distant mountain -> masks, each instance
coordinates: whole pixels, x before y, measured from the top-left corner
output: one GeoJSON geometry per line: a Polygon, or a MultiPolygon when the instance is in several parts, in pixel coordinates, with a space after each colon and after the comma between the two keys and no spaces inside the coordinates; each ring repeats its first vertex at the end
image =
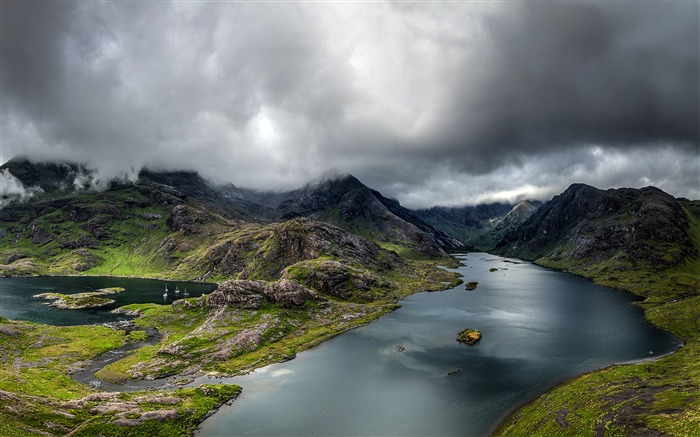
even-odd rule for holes
{"type": "Polygon", "coordinates": [[[494,203],[471,206],[453,207],[435,207],[413,211],[416,216],[427,223],[444,232],[452,235],[472,246],[482,250],[490,250],[505,234],[506,228],[514,227],[521,222],[538,207],[543,203],[537,201],[525,201],[518,204],[494,203]]]}
{"type": "Polygon", "coordinates": [[[628,188],[604,190],[577,183],[532,213],[522,224],[509,230],[495,248],[495,253],[537,261],[541,264],[574,272],[600,281],[638,283],[658,281],[658,272],[676,269],[680,283],[688,285],[687,280],[700,287],[698,279],[682,273],[688,263],[697,262],[700,239],[700,228],[698,214],[700,202],[676,198],[654,187],[635,189],[628,188]]]}
{"type": "MultiPolygon", "coordinates": [[[[204,203],[230,218],[264,224],[304,217],[337,225],[342,228],[375,241],[390,249],[409,255],[423,257],[445,257],[445,250],[462,249],[466,247],[460,240],[426,223],[396,201],[384,197],[378,192],[367,187],[354,177],[349,175],[325,180],[293,191],[278,193],[268,193],[236,188],[233,184],[215,185],[191,171],[158,171],[143,168],[135,183],[115,181],[107,185],[112,188],[135,186],[145,192],[153,191],[163,196],[173,196],[183,199],[191,198],[204,203]]],[[[69,163],[36,163],[20,157],[7,162],[0,169],[9,172],[27,187],[37,187],[46,192],[57,191],[68,193],[77,189],[95,188],[92,184],[94,178],[91,172],[79,164],[69,163]]]]}

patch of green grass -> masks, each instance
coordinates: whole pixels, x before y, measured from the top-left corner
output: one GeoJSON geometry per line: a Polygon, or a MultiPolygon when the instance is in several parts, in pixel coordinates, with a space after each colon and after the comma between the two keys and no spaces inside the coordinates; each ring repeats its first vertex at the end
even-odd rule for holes
{"type": "Polygon", "coordinates": [[[63,399],[69,399],[89,392],[88,388],[72,380],[68,375],[68,368],[79,361],[90,359],[104,352],[122,346],[126,341],[124,332],[100,326],[80,326],[60,327],[19,322],[11,322],[6,325],[13,331],[13,335],[0,335],[0,351],[4,364],[0,370],[0,390],[26,395],[47,396],[63,399]]]}

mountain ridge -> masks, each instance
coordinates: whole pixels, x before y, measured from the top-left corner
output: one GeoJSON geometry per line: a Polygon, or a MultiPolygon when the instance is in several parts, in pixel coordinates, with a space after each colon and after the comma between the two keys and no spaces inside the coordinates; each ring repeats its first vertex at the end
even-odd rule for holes
{"type": "MultiPolygon", "coordinates": [[[[370,189],[352,175],[342,175],[325,179],[292,191],[278,193],[262,192],[238,188],[232,184],[216,185],[206,180],[194,171],[155,171],[144,167],[139,173],[136,181],[116,181],[79,188],[100,190],[133,185],[144,187],[160,186],[159,190],[166,192],[173,189],[182,196],[194,198],[211,204],[218,210],[236,219],[259,223],[268,223],[302,217],[325,221],[382,243],[387,247],[420,257],[446,257],[445,250],[464,249],[469,248],[458,239],[435,228],[414,215],[396,201],[385,198],[378,191],[370,189]]],[[[12,159],[0,167],[1,171],[8,171],[28,188],[36,185],[44,191],[70,191],[79,175],[90,182],[90,171],[80,164],[70,163],[35,163],[22,157],[12,159]],[[38,177],[44,170],[48,175],[38,177]]]]}

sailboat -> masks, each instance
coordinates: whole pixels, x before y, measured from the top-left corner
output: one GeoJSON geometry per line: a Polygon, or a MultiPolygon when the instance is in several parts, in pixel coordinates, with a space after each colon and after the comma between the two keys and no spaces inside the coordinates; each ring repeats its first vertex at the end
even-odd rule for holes
{"type": "Polygon", "coordinates": [[[175,294],[179,294],[180,291],[178,286],[176,286],[175,290],[175,294]]]}
{"type": "Polygon", "coordinates": [[[165,290],[165,291],[163,295],[164,298],[167,298],[168,294],[167,282],[166,281],[165,290]]]}
{"type": "Polygon", "coordinates": [[[184,291],[184,295],[185,297],[189,296],[189,292],[188,294],[186,287],[184,291]]]}

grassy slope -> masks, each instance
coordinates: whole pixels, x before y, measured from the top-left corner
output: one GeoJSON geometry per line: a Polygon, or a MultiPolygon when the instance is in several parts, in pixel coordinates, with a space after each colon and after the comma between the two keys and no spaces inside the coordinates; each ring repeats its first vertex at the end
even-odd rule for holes
{"type": "MultiPolygon", "coordinates": [[[[685,346],[675,353],[657,361],[631,365],[620,365],[583,375],[552,390],[517,411],[494,434],[498,436],[598,435],[603,436],[628,435],[661,435],[692,436],[700,434],[700,259],[688,259],[685,263],[655,274],[635,269],[624,271],[616,270],[614,276],[606,268],[606,263],[582,267],[554,263],[547,259],[540,259],[538,263],[551,267],[568,270],[591,279],[597,283],[630,291],[646,298],[640,305],[644,308],[647,319],[657,326],[673,333],[685,341],[685,346]]],[[[690,210],[689,204],[685,210],[690,220],[690,234],[696,247],[700,248],[700,218],[690,210]]]]}
{"type": "Polygon", "coordinates": [[[189,435],[199,421],[213,408],[237,396],[240,387],[219,385],[194,389],[183,389],[164,392],[156,396],[151,392],[141,392],[117,394],[110,398],[102,398],[91,395],[95,391],[70,379],[69,369],[79,365],[81,361],[90,359],[101,353],[139,339],[139,335],[100,326],[83,326],[59,327],[0,319],[0,358],[3,364],[0,370],[0,436],[65,435],[70,432],[74,435],[90,436],[95,435],[165,436],[189,435]],[[182,417],[163,420],[138,420],[146,411],[173,410],[182,417]],[[119,426],[109,422],[120,417],[135,419],[137,423],[130,427],[119,426]],[[103,414],[95,414],[94,409],[102,410],[103,414]],[[160,402],[167,396],[166,402],[160,402]]]}
{"type": "Polygon", "coordinates": [[[0,266],[0,273],[13,274],[12,267],[20,266],[20,271],[26,274],[54,275],[79,274],[126,276],[157,276],[166,266],[166,261],[157,253],[161,241],[172,232],[166,224],[169,206],[151,202],[134,187],[109,191],[105,196],[94,193],[73,195],[50,193],[53,199],[71,199],[73,207],[86,208],[114,207],[123,217],[116,217],[108,213],[96,214],[93,219],[107,222],[100,229],[110,233],[109,238],[96,241],[84,227],[88,221],[72,221],[63,208],[49,207],[39,215],[31,209],[23,209],[18,220],[0,220],[0,228],[7,230],[7,235],[0,240],[0,261],[9,254],[22,253],[25,257],[12,263],[0,266]],[[61,247],[61,243],[75,241],[81,236],[92,239],[97,247],[85,248],[90,254],[88,258],[94,258],[93,262],[88,261],[81,251],[61,247]],[[32,230],[33,226],[39,226],[55,237],[52,241],[36,244],[32,240],[32,230]],[[161,218],[144,220],[143,216],[149,214],[157,215],[161,218]],[[86,266],[86,270],[76,270],[80,263],[86,266]],[[145,206],[135,206],[133,202],[142,202],[145,206]],[[24,267],[30,260],[34,267],[24,267]]]}

